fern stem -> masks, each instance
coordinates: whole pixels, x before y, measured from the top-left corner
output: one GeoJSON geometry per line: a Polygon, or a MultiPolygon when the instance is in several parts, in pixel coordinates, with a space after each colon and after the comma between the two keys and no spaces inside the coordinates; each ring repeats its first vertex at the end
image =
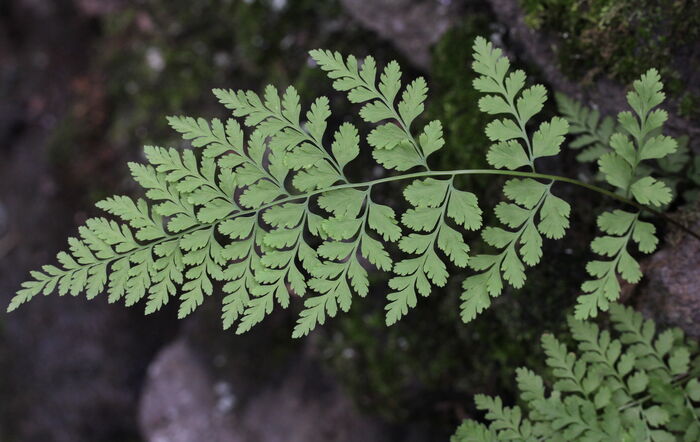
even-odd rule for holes
{"type": "MultiPolygon", "coordinates": [[[[86,267],[90,267],[106,262],[110,262],[131,254],[139,250],[154,246],[163,242],[178,239],[189,233],[211,227],[228,218],[251,215],[277,205],[309,198],[319,194],[335,190],[363,187],[371,188],[376,185],[391,182],[410,179],[445,176],[452,177],[460,175],[496,175],[551,180],[575,185],[604,195],[636,208],[650,213],[662,218],[700,241],[700,233],[695,232],[667,215],[655,209],[642,205],[615,193],[594,185],[571,178],[561,176],[530,172],[489,169],[463,169],[461,170],[439,171],[431,170],[386,177],[370,181],[353,183],[345,183],[296,195],[292,195],[271,202],[256,208],[231,213],[225,218],[209,223],[200,224],[184,230],[175,234],[171,234],[154,241],[144,244],[138,248],[128,252],[120,253],[105,259],[101,259],[86,267]]],[[[63,273],[71,272],[75,270],[67,270],[63,273]]]]}
{"type": "Polygon", "coordinates": [[[519,128],[522,132],[523,138],[526,144],[528,160],[529,160],[529,166],[533,172],[535,172],[534,155],[532,145],[524,124],[520,115],[512,99],[507,95],[505,87],[502,85],[503,93],[511,109],[511,112],[515,118],[519,128]]]}
{"type": "Polygon", "coordinates": [[[335,189],[366,186],[407,179],[437,176],[480,175],[497,175],[521,177],[557,181],[575,185],[601,194],[662,218],[700,241],[700,233],[693,231],[664,213],[650,207],[642,205],[634,201],[595,185],[583,182],[572,178],[554,175],[530,172],[488,169],[464,169],[462,170],[438,171],[428,171],[392,176],[362,183],[353,183],[336,186],[330,188],[317,191],[314,193],[319,193],[335,189]]]}
{"type": "Polygon", "coordinates": [[[570,184],[596,192],[664,219],[700,241],[700,233],[694,231],[685,226],[662,212],[647,206],[642,205],[634,201],[595,185],[571,178],[562,176],[532,172],[491,169],[463,169],[446,171],[432,170],[391,176],[369,181],[340,184],[276,200],[258,208],[230,214],[229,216],[241,216],[258,212],[272,206],[314,196],[329,191],[351,188],[366,187],[371,187],[379,184],[410,179],[445,176],[452,177],[459,175],[496,175],[540,179],[562,182],[570,184]]]}

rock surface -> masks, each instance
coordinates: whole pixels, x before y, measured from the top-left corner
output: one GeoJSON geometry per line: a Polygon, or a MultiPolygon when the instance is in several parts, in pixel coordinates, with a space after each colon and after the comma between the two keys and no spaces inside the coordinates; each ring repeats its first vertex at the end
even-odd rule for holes
{"type": "Polygon", "coordinates": [[[375,0],[371,1],[361,0],[340,0],[346,10],[365,27],[376,32],[383,38],[390,41],[396,48],[416,66],[427,71],[430,66],[430,49],[459,17],[458,10],[458,2],[433,0],[375,0]]]}
{"type": "Polygon", "coordinates": [[[348,398],[343,395],[338,385],[325,378],[308,361],[300,360],[289,367],[282,367],[282,381],[264,386],[248,398],[237,398],[235,385],[214,379],[187,341],[178,339],[161,351],[148,370],[148,376],[140,403],[139,420],[143,436],[149,442],[211,442],[264,441],[269,442],[386,441],[390,439],[384,426],[359,413],[348,398]]]}
{"type": "MultiPolygon", "coordinates": [[[[554,89],[575,98],[595,105],[603,114],[614,115],[627,108],[625,95],[627,90],[625,86],[604,77],[599,78],[588,87],[583,87],[578,83],[569,79],[561,72],[555,52],[557,44],[556,40],[545,32],[535,30],[526,24],[524,14],[517,0],[488,0],[494,13],[501,24],[505,27],[509,41],[513,43],[515,49],[527,61],[536,65],[540,70],[541,75],[554,89]]],[[[698,121],[693,121],[681,118],[671,112],[668,119],[667,127],[673,136],[686,135],[691,136],[691,147],[700,153],[700,136],[700,126],[698,121]]],[[[686,73],[688,84],[694,84],[696,72],[686,73]]]]}
{"type": "MultiPolygon", "coordinates": [[[[637,308],[663,326],[676,326],[681,328],[690,336],[700,339],[700,241],[687,234],[674,233],[665,246],[642,264],[645,280],[635,291],[637,308]]],[[[694,225],[694,231],[700,231],[700,214],[694,214],[695,222],[687,225],[694,225]]]]}
{"type": "Polygon", "coordinates": [[[232,419],[219,404],[215,388],[205,369],[184,341],[176,341],[161,351],[149,368],[146,383],[140,403],[139,424],[147,440],[153,442],[187,442],[201,440],[216,442],[232,442],[245,440],[238,436],[232,419]]]}

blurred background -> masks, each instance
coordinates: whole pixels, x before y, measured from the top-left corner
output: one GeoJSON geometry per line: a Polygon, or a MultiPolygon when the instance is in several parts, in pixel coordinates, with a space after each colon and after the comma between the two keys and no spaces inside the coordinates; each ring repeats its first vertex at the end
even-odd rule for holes
{"type": "MultiPolygon", "coordinates": [[[[138,194],[125,163],[142,159],[142,145],[180,145],[164,116],[178,114],[210,118],[228,115],[209,91],[214,87],[261,90],[265,84],[296,85],[306,106],[318,95],[330,95],[336,123],[356,111],[311,62],[306,51],[321,47],[362,56],[373,54],[380,65],[397,58],[407,80],[423,74],[431,87],[427,117],[442,119],[448,144],[436,161],[437,168],[476,168],[484,166],[486,119],[479,113],[471,83],[471,45],[476,35],[488,36],[534,79],[611,114],[623,109],[625,87],[649,67],[659,67],[668,88],[671,135],[689,135],[691,151],[697,152],[700,121],[700,3],[695,0],[1,0],[0,5],[0,304],[3,310],[29,270],[50,261],[87,217],[99,214],[92,204],[113,193],[138,194]]],[[[458,317],[459,277],[437,290],[398,325],[386,329],[382,315],[387,275],[377,274],[371,295],[303,341],[290,339],[296,311],[281,311],[244,337],[221,331],[218,300],[211,299],[186,321],[177,321],[172,307],[144,319],[141,307],[129,309],[98,299],[41,297],[11,315],[0,314],[0,442],[35,442],[424,441],[446,440],[462,418],[476,416],[471,395],[484,392],[514,399],[513,371],[518,366],[542,367],[539,337],[544,331],[559,332],[577,294],[593,233],[598,200],[561,188],[575,209],[567,240],[544,246],[550,258],[532,271],[525,289],[504,295],[476,321],[465,326],[458,317]]],[[[684,291],[653,272],[684,265],[670,255],[654,260],[647,287],[626,288],[626,299],[662,321],[679,324],[696,337],[700,309],[690,291],[659,304],[658,293],[684,291]]],[[[490,208],[500,200],[499,182],[475,179],[464,184],[483,197],[483,207],[490,208]]],[[[552,172],[579,176],[588,172],[567,152],[564,161],[546,165],[552,172]]],[[[395,206],[402,204],[398,189],[387,187],[386,201],[395,206]]],[[[360,180],[372,171],[360,164],[350,173],[360,180]]],[[[697,207],[681,210],[686,219],[696,219],[697,207]]]]}

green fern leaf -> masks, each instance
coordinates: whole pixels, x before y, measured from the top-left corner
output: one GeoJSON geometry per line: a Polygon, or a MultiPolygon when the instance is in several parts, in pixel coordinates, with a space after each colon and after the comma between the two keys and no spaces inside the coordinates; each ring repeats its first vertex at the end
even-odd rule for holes
{"type": "Polygon", "coordinates": [[[542,345],[547,358],[546,363],[555,381],[551,386],[531,370],[520,368],[516,372],[522,407],[505,407],[501,399],[478,395],[474,397],[477,408],[486,411],[486,419],[491,423],[488,427],[474,421],[465,421],[454,436],[454,440],[557,440],[578,441],[603,440],[685,440],[697,434],[699,413],[693,402],[700,397],[697,381],[697,372],[688,375],[691,352],[680,331],[673,328],[657,335],[653,322],[645,320],[632,309],[613,304],[610,308],[610,318],[616,331],[602,330],[594,323],[569,318],[568,323],[571,335],[578,347],[577,353],[570,352],[565,345],[551,335],[542,336],[542,345]]]}
{"type": "MultiPolygon", "coordinates": [[[[568,218],[570,211],[568,204],[551,193],[551,186],[530,178],[508,180],[504,186],[504,193],[511,203],[501,203],[496,208],[497,217],[509,230],[498,227],[487,227],[481,235],[486,243],[501,250],[497,255],[479,255],[469,263],[472,269],[481,273],[469,277],[463,282],[462,309],[462,318],[465,322],[473,319],[490,305],[490,298],[500,295],[504,287],[503,280],[515,288],[521,287],[526,280],[525,266],[532,266],[538,263],[542,256],[543,235],[549,238],[561,238],[568,225],[568,218]]],[[[534,171],[536,158],[558,154],[568,128],[567,120],[557,117],[543,124],[531,135],[525,128],[526,123],[541,110],[546,100],[546,92],[542,86],[536,85],[523,90],[526,78],[520,70],[508,74],[510,64],[498,48],[478,37],[474,45],[475,57],[473,68],[480,76],[474,82],[475,88],[481,92],[493,94],[481,98],[479,103],[482,110],[491,114],[508,114],[507,118],[491,122],[486,129],[487,136],[498,143],[492,145],[486,157],[491,166],[513,170],[527,165],[534,171]]]]}
{"type": "Polygon", "coordinates": [[[417,294],[428,296],[431,290],[431,284],[440,287],[445,285],[448,275],[446,265],[437,253],[437,248],[446,254],[448,259],[459,266],[465,266],[469,260],[469,249],[461,234],[446,223],[450,211],[455,219],[458,211],[460,215],[456,220],[468,228],[478,228],[481,223],[481,211],[478,207],[476,197],[470,193],[456,190],[451,181],[430,179],[415,181],[405,189],[404,195],[413,208],[403,214],[402,223],[411,230],[424,233],[412,233],[399,241],[399,248],[405,252],[420,255],[415,258],[408,258],[396,263],[393,271],[399,275],[389,280],[389,287],[394,290],[388,295],[389,303],[386,308],[386,325],[393,324],[417,304],[417,294]]]}
{"type": "MultiPolygon", "coordinates": [[[[406,82],[396,61],[379,68],[371,56],[361,60],[322,50],[311,51],[310,56],[352,103],[361,103],[360,118],[374,126],[364,135],[349,121],[333,128],[328,97],[318,97],[306,109],[293,86],[281,92],[269,85],[262,93],[217,89],[213,93],[233,116],[224,120],[173,116],[167,121],[193,149],[145,146],[145,164],[129,163],[132,178],[145,190],[144,200],[115,195],[96,204],[111,217],[90,218],[68,242],[68,250],[57,255],[58,265],[47,265],[31,273],[7,308],[11,311],[40,294],[84,294],[91,299],[106,290],[109,302],[123,300],[128,306],[144,300],[146,314],[157,311],[177,297],[179,318],[191,315],[210,296],[222,291],[222,325],[243,334],[278,309],[285,309],[303,296],[303,308],[292,335],[299,337],[309,334],[317,325],[351,308],[354,299],[369,295],[370,270],[390,273],[385,323],[394,324],[436,287],[446,286],[451,265],[472,270],[463,283],[461,317],[468,322],[490,305],[491,298],[502,294],[506,284],[519,289],[527,279],[526,269],[540,262],[545,238],[561,239],[569,226],[570,205],[551,191],[556,180],[591,188],[590,184],[536,172],[536,159],[559,154],[566,132],[599,131],[598,116],[565,101],[570,116],[541,120],[548,93],[541,85],[526,86],[526,74],[510,68],[510,62],[490,43],[480,37],[474,43],[475,88],[485,95],[478,101],[481,110],[497,117],[484,129],[492,144],[486,158],[492,166],[506,170],[431,170],[427,159],[446,145],[441,121],[422,121],[428,89],[422,77],[406,82]],[[506,199],[494,208],[500,225],[484,227],[480,236],[493,251],[471,256],[465,233],[482,229],[482,212],[475,194],[457,187],[457,175],[507,175],[503,190],[506,199]],[[368,181],[352,182],[344,174],[366,144],[378,165],[399,172],[368,181]],[[403,192],[409,208],[400,212],[376,201],[375,188],[390,182],[408,182],[403,192]],[[388,252],[397,247],[403,255],[397,259],[388,252]]],[[[672,196],[664,180],[652,176],[642,161],[663,161],[677,149],[675,141],[659,133],[668,115],[655,107],[664,99],[657,73],[651,71],[636,82],[628,100],[633,111],[619,114],[620,134],[598,137],[596,143],[608,143],[609,150],[598,159],[601,171],[623,200],[633,198],[639,204],[664,205],[672,196]]],[[[603,257],[587,265],[593,279],[585,283],[576,316],[592,316],[619,296],[618,275],[632,283],[641,277],[640,268],[627,246],[634,242],[644,254],[656,248],[655,227],[635,213],[616,211],[601,215],[598,223],[605,234],[593,242],[592,249],[603,257]]],[[[584,426],[589,412],[576,400],[559,403],[540,397],[536,379],[523,372],[523,388],[541,403],[541,412],[575,416],[584,426]]],[[[517,437],[549,434],[493,401],[486,407],[517,437]]],[[[569,363],[566,355],[561,362],[586,395],[596,390],[595,379],[577,376],[585,362],[569,363]]],[[[673,347],[663,357],[669,374],[688,369],[687,355],[673,347]]],[[[614,401],[616,390],[611,385],[598,399],[598,405],[614,401]]],[[[649,408],[649,419],[662,425],[663,416],[649,408]]],[[[505,427],[481,432],[486,439],[505,427]]]]}

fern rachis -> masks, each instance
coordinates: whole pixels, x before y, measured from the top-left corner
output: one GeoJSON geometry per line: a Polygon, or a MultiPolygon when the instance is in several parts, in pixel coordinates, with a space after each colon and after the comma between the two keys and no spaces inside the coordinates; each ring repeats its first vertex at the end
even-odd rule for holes
{"type": "MultiPolygon", "coordinates": [[[[420,77],[402,88],[399,65],[391,61],[380,74],[371,56],[362,62],[327,51],[311,51],[311,56],[351,101],[362,104],[360,117],[375,126],[365,138],[377,163],[397,174],[364,182],[349,182],[343,170],[360,153],[361,137],[354,125],[345,122],[330,135],[326,129],[330,111],[327,97],[315,99],[302,122],[299,96],[292,86],[281,93],[269,85],[261,96],[249,91],[214,90],[215,95],[234,115],[225,121],[170,117],[169,124],[191,142],[196,151],[146,147],[147,165],[129,164],[134,179],[145,189],[148,202],[117,195],[97,204],[122,222],[93,217],[69,241],[69,251],[57,254],[61,268],[50,264],[32,273],[7,310],[13,310],[39,293],[77,294],[84,290],[91,299],[106,288],[111,303],[123,298],[129,306],[147,297],[146,313],[158,310],[180,291],[180,318],[192,313],[214,291],[215,281],[223,282],[223,321],[226,329],[236,323],[238,332],[248,331],[278,305],[286,309],[294,296],[307,298],[293,336],[305,336],[318,324],[350,308],[354,295],[366,296],[369,284],[365,261],[382,270],[392,272],[386,322],[392,325],[436,286],[443,286],[448,276],[445,261],[476,271],[464,281],[462,318],[470,321],[503,291],[504,281],[517,289],[526,281],[525,268],[541,260],[543,238],[560,239],[568,227],[569,205],[551,192],[555,182],[566,182],[593,190],[638,208],[657,212],[644,204],[666,205],[672,196],[664,183],[644,173],[638,164],[648,158],[662,158],[675,150],[675,141],[657,134],[665,115],[653,108],[659,104],[660,82],[652,71],[635,84],[629,100],[639,119],[621,113],[622,133],[611,136],[612,151],[599,159],[601,170],[619,193],[573,179],[536,172],[536,159],[558,154],[569,126],[566,119],[555,117],[530,132],[531,120],[542,110],[547,94],[542,85],[527,86],[523,71],[511,71],[508,60],[482,38],[475,42],[475,87],[486,95],[478,103],[483,112],[500,116],[485,129],[493,143],[486,157],[494,169],[437,171],[430,169],[427,157],[444,146],[441,122],[432,121],[415,130],[427,96],[426,82],[420,77]],[[476,195],[453,185],[456,175],[509,175],[503,190],[509,202],[502,202],[494,209],[503,226],[482,229],[484,241],[498,251],[471,257],[462,231],[481,229],[481,212],[476,195]],[[384,183],[408,181],[404,195],[411,207],[398,218],[392,208],[373,201],[372,192],[384,183]],[[408,257],[394,263],[384,244],[395,243],[408,257]]],[[[577,312],[580,317],[593,316],[618,296],[617,275],[632,281],[637,277],[636,262],[627,251],[627,242],[636,241],[644,253],[652,251],[656,243],[652,224],[636,219],[622,232],[605,222],[619,211],[601,216],[600,227],[608,234],[592,244],[595,251],[614,258],[589,264],[591,275],[605,281],[586,284],[577,312]]]]}

